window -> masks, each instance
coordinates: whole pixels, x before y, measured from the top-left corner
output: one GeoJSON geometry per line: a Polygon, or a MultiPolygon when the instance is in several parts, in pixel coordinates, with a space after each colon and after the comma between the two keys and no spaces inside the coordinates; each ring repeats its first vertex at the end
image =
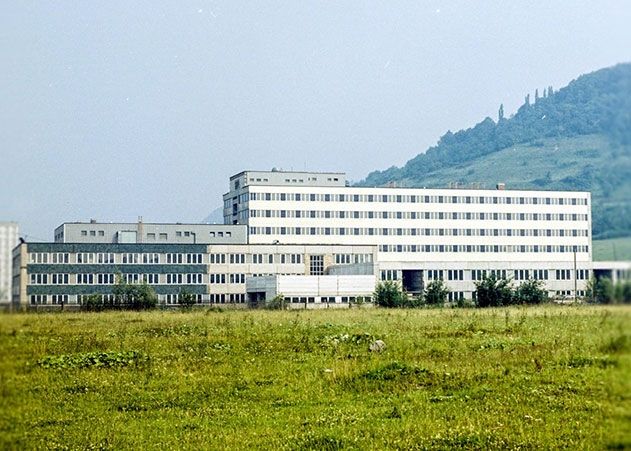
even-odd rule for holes
{"type": "Polygon", "coordinates": [[[166,263],[169,264],[176,264],[183,263],[183,254],[169,253],[167,254],[166,255],[167,259],[166,263]]]}
{"type": "Polygon", "coordinates": [[[212,264],[225,264],[226,262],[226,254],[210,254],[209,257],[209,263],[212,264]]]}
{"type": "Polygon", "coordinates": [[[209,283],[212,284],[225,284],[226,282],[226,274],[210,274],[209,277],[209,283]]]}
{"type": "Polygon", "coordinates": [[[158,264],[159,262],[159,254],[155,253],[144,253],[143,256],[143,263],[148,264],[158,264]]]}
{"type": "Polygon", "coordinates": [[[68,274],[51,274],[51,284],[58,285],[63,285],[68,284],[69,276],[68,274]]]}
{"type": "Polygon", "coordinates": [[[55,253],[51,254],[51,263],[56,264],[67,264],[69,261],[69,254],[67,253],[55,253]]]}
{"type": "Polygon", "coordinates": [[[80,264],[91,264],[95,263],[95,254],[93,253],[78,253],[77,256],[77,263],[80,264]]]}
{"type": "Polygon", "coordinates": [[[97,278],[96,279],[98,284],[114,284],[115,282],[115,275],[113,274],[97,274],[97,278]]]}
{"type": "Polygon", "coordinates": [[[114,253],[98,253],[97,256],[97,263],[100,264],[114,264],[115,262],[114,258],[114,253]]]}
{"type": "Polygon", "coordinates": [[[186,262],[189,264],[199,264],[203,263],[203,258],[202,260],[203,255],[200,253],[196,254],[186,254],[186,262]]]}
{"type": "Polygon", "coordinates": [[[311,255],[310,258],[310,275],[323,275],[324,273],[324,256],[322,255],[311,255]]]}
{"type": "Polygon", "coordinates": [[[186,274],[186,280],[187,284],[203,284],[203,274],[199,273],[195,274],[186,274]]]}
{"type": "Polygon", "coordinates": [[[94,274],[77,274],[76,279],[77,277],[77,284],[93,284],[94,282],[94,274]]]}

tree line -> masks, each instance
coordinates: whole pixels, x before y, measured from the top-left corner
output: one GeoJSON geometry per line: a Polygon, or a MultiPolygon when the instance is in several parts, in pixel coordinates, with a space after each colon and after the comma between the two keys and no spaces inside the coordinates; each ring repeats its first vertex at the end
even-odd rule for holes
{"type": "MultiPolygon", "coordinates": [[[[150,310],[155,309],[158,305],[158,297],[154,289],[145,282],[139,283],[128,283],[119,275],[110,295],[92,294],[84,297],[81,303],[82,310],[89,311],[122,310],[150,310]]],[[[191,308],[196,302],[195,296],[185,289],[181,289],[178,295],[178,306],[186,308],[191,308]]]]}
{"type": "MultiPolygon", "coordinates": [[[[476,289],[472,300],[454,299],[454,307],[498,307],[514,305],[537,305],[551,301],[542,281],[531,279],[525,281],[514,287],[512,280],[491,274],[475,282],[476,289]]],[[[387,280],[377,284],[374,294],[374,301],[376,305],[387,308],[398,308],[441,307],[445,306],[450,290],[443,280],[438,279],[430,281],[422,292],[413,296],[407,293],[398,281],[387,280]]],[[[587,284],[585,301],[589,303],[603,304],[624,303],[631,303],[631,280],[614,285],[609,278],[591,279],[587,284]]]]}

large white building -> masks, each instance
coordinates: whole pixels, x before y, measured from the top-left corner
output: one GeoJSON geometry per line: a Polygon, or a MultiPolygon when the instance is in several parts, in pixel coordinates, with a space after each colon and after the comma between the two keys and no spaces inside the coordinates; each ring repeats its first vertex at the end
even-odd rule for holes
{"type": "Polygon", "coordinates": [[[348,186],[344,173],[287,172],[277,171],[245,171],[231,177],[229,192],[224,195],[224,225],[84,222],[63,224],[55,230],[54,243],[23,243],[13,250],[13,301],[18,306],[80,305],[86,295],[110,296],[118,277],[129,283],[145,282],[152,286],[163,304],[175,304],[183,291],[193,294],[199,303],[253,305],[281,294],[293,308],[344,306],[369,300],[377,278],[399,280],[408,292],[419,293],[429,280],[443,279],[450,290],[449,300],[475,298],[475,282],[490,274],[512,279],[518,284],[529,279],[542,280],[550,294],[557,297],[584,296],[587,282],[594,271],[591,255],[591,201],[589,192],[531,191],[496,189],[428,189],[348,186]]]}
{"type": "Polygon", "coordinates": [[[490,271],[513,278],[517,282],[531,278],[542,279],[553,295],[572,295],[575,290],[581,295],[591,270],[591,201],[589,192],[505,190],[501,184],[496,190],[466,189],[435,189],[368,187],[349,187],[343,173],[273,172],[245,171],[230,177],[230,191],[224,195],[224,223],[229,224],[247,224],[250,243],[374,245],[378,247],[378,263],[382,279],[400,279],[410,292],[419,291],[425,281],[437,278],[444,279],[453,292],[450,297],[473,297],[474,282],[490,271]]]}
{"type": "Polygon", "coordinates": [[[0,222],[0,303],[8,303],[11,301],[12,285],[12,249],[17,245],[18,239],[18,225],[14,222],[0,222]]]}

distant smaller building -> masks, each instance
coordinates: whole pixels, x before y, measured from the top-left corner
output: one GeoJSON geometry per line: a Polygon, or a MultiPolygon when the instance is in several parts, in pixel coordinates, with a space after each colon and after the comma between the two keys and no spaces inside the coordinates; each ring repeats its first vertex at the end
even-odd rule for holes
{"type": "Polygon", "coordinates": [[[0,303],[5,304],[11,302],[13,269],[12,266],[12,249],[18,244],[18,238],[19,228],[17,222],[0,222],[0,303]]]}

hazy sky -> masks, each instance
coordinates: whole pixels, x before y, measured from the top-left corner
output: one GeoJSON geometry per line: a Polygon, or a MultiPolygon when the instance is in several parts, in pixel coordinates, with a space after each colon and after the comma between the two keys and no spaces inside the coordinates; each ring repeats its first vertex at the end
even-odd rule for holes
{"type": "Polygon", "coordinates": [[[145,221],[197,222],[221,204],[229,176],[244,169],[345,170],[352,181],[364,178],[370,171],[401,164],[434,143],[445,131],[470,127],[488,115],[495,119],[500,102],[511,115],[529,92],[551,85],[558,89],[582,73],[631,60],[631,1],[315,1],[311,0],[263,1],[43,1],[0,1],[0,220],[18,220],[23,235],[52,241],[54,228],[62,222],[79,220],[134,221],[141,214],[145,221]]]}

